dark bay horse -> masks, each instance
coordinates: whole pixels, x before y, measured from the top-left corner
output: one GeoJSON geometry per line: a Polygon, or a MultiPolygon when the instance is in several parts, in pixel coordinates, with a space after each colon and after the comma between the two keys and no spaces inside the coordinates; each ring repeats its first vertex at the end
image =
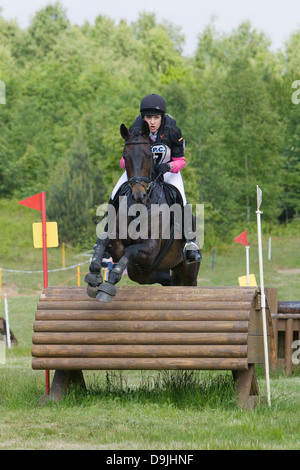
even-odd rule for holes
{"type": "MultiPolygon", "coordinates": [[[[144,121],[142,131],[131,135],[123,123],[120,128],[121,134],[125,142],[124,157],[128,180],[127,195],[125,199],[126,225],[126,234],[121,236],[121,231],[125,229],[121,225],[122,212],[121,203],[118,211],[115,226],[115,234],[113,238],[108,234],[108,238],[105,242],[106,251],[112,258],[115,264],[113,268],[109,273],[108,280],[93,288],[88,289],[88,294],[104,302],[112,301],[116,292],[115,284],[120,281],[123,272],[126,267],[130,279],[140,284],[182,285],[191,286],[197,285],[197,277],[201,262],[190,264],[186,263],[183,256],[183,251],[185,240],[182,235],[174,237],[171,229],[170,236],[164,236],[163,221],[163,212],[156,212],[157,218],[156,235],[153,237],[153,224],[150,220],[153,208],[166,207],[168,202],[164,188],[166,185],[163,181],[162,175],[155,177],[154,164],[149,138],[149,125],[144,121]],[[135,208],[144,213],[144,220],[139,218],[139,223],[134,225],[137,221],[135,208]],[[130,235],[130,224],[139,229],[130,235]],[[144,231],[140,228],[144,223],[144,231]]],[[[164,227],[169,227],[168,222],[164,227]]],[[[165,211],[169,217],[169,212],[165,211]]]]}

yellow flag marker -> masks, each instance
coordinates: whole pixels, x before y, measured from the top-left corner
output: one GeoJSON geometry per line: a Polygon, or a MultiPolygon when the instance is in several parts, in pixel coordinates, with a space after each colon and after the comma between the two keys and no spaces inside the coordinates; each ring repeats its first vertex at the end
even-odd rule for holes
{"type": "MultiPolygon", "coordinates": [[[[58,240],[58,235],[57,222],[46,222],[47,247],[56,247],[59,245],[58,240]]],[[[33,242],[34,248],[42,248],[43,246],[42,233],[42,223],[34,223],[32,224],[33,230],[33,242]]]]}
{"type": "MultiPolygon", "coordinates": [[[[239,278],[238,276],[239,286],[248,286],[247,281],[247,276],[240,276],[239,278]]],[[[256,279],[254,274],[250,274],[249,277],[249,286],[257,286],[256,279]]]]}

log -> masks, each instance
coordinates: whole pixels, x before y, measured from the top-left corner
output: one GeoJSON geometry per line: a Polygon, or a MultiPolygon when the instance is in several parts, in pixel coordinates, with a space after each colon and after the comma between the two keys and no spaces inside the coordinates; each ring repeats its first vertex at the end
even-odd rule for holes
{"type": "MultiPolygon", "coordinates": [[[[199,289],[201,289],[201,298],[208,298],[213,300],[217,297],[220,299],[228,299],[234,302],[238,300],[245,300],[245,298],[253,298],[257,291],[257,287],[243,287],[233,286],[206,287],[178,286],[148,286],[118,286],[117,293],[115,299],[116,301],[121,300],[123,301],[134,300],[138,297],[140,301],[151,299],[160,301],[167,298],[174,300],[191,300],[194,298],[199,299],[199,289]]],[[[40,297],[40,301],[50,296],[58,296],[67,300],[71,300],[73,296],[78,296],[88,300],[89,298],[86,293],[86,289],[78,286],[64,286],[63,288],[59,286],[50,286],[44,289],[40,297]]]]}
{"type": "Polygon", "coordinates": [[[100,358],[33,358],[32,365],[33,369],[60,370],[156,370],[167,369],[172,370],[176,369],[185,370],[187,369],[192,370],[247,370],[248,366],[247,358],[100,358]]]}
{"type": "Polygon", "coordinates": [[[80,345],[33,345],[32,350],[32,355],[36,357],[76,357],[80,358],[99,357],[129,357],[211,357],[222,358],[227,357],[236,358],[247,357],[247,345],[230,345],[226,346],[222,345],[188,345],[98,345],[80,345]]]}
{"type": "MultiPolygon", "coordinates": [[[[168,301],[156,301],[146,300],[142,302],[140,301],[119,301],[115,300],[110,304],[106,304],[105,307],[108,310],[114,309],[119,310],[129,310],[133,311],[138,310],[177,310],[181,311],[187,309],[187,305],[186,301],[176,301],[172,298],[172,302],[168,301]]],[[[83,300],[82,298],[73,300],[49,299],[38,302],[38,310],[54,310],[99,310],[99,302],[96,300],[83,300]]],[[[232,310],[249,310],[249,302],[243,301],[230,303],[222,301],[212,300],[198,301],[200,300],[188,300],[188,310],[225,310],[229,308],[232,310]]]]}
{"type": "Polygon", "coordinates": [[[57,321],[35,321],[34,326],[34,331],[39,332],[80,332],[84,331],[105,332],[122,331],[131,332],[135,331],[140,332],[223,332],[247,332],[248,328],[248,322],[239,321],[233,322],[226,321],[222,322],[214,321],[205,321],[201,322],[195,321],[181,321],[177,322],[173,321],[103,321],[72,321],[59,320],[57,321]]]}
{"type": "Polygon", "coordinates": [[[300,312],[300,301],[278,301],[278,308],[277,306],[278,313],[283,313],[281,314],[290,313],[299,314],[300,312]]]}
{"type": "Polygon", "coordinates": [[[247,344],[248,337],[247,333],[140,333],[131,333],[127,332],[121,333],[117,332],[113,333],[110,332],[106,333],[81,332],[69,333],[43,332],[45,333],[33,333],[33,344],[179,344],[184,344],[188,345],[192,344],[205,345],[203,344],[219,345],[243,345],[247,344]]]}
{"type": "Polygon", "coordinates": [[[135,321],[139,320],[144,321],[150,320],[161,321],[180,321],[184,320],[191,321],[249,321],[249,311],[245,310],[240,310],[232,311],[231,309],[225,310],[163,310],[108,310],[104,309],[98,310],[48,310],[42,309],[36,311],[36,321],[71,320],[80,320],[84,321],[93,320],[106,320],[135,321]]]}

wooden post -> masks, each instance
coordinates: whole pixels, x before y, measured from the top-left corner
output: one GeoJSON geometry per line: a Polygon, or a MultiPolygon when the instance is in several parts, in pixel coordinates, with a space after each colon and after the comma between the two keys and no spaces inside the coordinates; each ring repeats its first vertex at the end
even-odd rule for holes
{"type": "Polygon", "coordinates": [[[58,403],[63,397],[71,385],[79,386],[86,389],[84,378],[81,370],[74,370],[70,371],[62,370],[56,370],[54,376],[52,383],[50,394],[50,398],[58,403]]]}
{"type": "Polygon", "coordinates": [[[293,371],[292,356],[292,352],[293,332],[293,325],[294,321],[293,318],[288,318],[286,322],[285,341],[285,368],[286,374],[287,376],[291,375],[293,371]]]}
{"type": "Polygon", "coordinates": [[[249,408],[253,409],[258,402],[259,390],[258,384],[255,373],[254,364],[250,364],[248,370],[242,371],[232,371],[235,384],[235,391],[238,396],[238,403],[239,407],[244,408],[249,408]]]}

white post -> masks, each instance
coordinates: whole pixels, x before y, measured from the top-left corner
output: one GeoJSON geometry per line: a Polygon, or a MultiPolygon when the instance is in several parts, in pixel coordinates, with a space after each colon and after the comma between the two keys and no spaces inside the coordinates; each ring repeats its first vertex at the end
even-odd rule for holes
{"type": "Polygon", "coordinates": [[[9,320],[8,307],[7,299],[7,295],[5,292],[4,297],[5,314],[6,324],[6,329],[7,343],[9,350],[11,347],[10,330],[9,320]]]}
{"type": "Polygon", "coordinates": [[[247,281],[247,286],[250,286],[250,274],[249,257],[249,248],[250,248],[249,246],[245,246],[246,250],[246,265],[247,281]]]}
{"type": "Polygon", "coordinates": [[[266,310],[266,303],[264,287],[263,266],[262,248],[261,225],[261,216],[262,212],[259,210],[262,200],[262,193],[261,189],[257,185],[257,212],[256,210],[257,218],[258,246],[259,254],[259,264],[260,276],[261,296],[262,318],[263,326],[264,348],[265,364],[265,368],[267,391],[267,397],[268,405],[271,406],[270,386],[269,373],[269,365],[268,346],[267,333],[266,310]]]}
{"type": "Polygon", "coordinates": [[[5,364],[5,360],[6,348],[4,336],[0,335],[0,363],[1,365],[5,364]]]}

